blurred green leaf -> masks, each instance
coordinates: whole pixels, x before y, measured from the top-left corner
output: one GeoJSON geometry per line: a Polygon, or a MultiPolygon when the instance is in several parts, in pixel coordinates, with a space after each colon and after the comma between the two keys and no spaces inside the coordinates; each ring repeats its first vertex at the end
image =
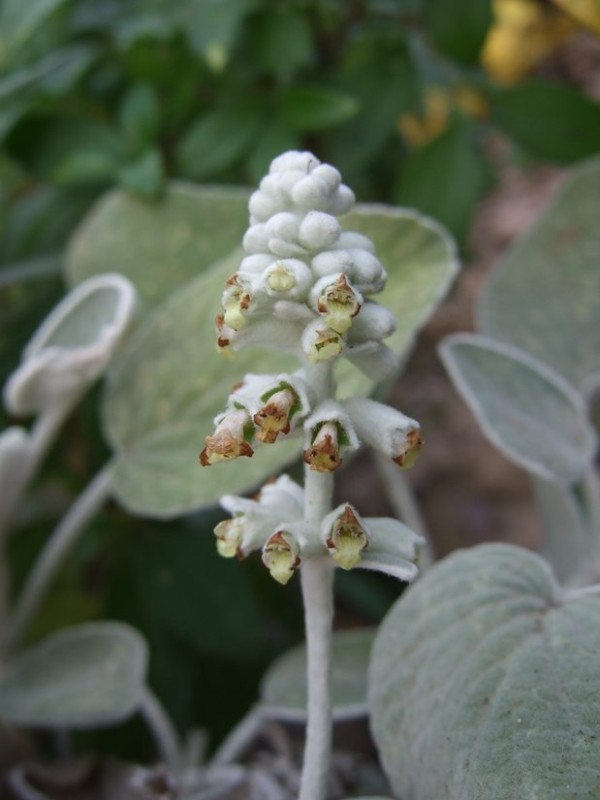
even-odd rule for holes
{"type": "Polygon", "coordinates": [[[313,46],[308,14],[283,6],[268,7],[250,21],[246,37],[252,51],[253,61],[261,70],[279,76],[288,76],[309,62],[313,55],[313,46]]]}
{"type": "Polygon", "coordinates": [[[461,62],[468,63],[476,63],[489,28],[493,20],[491,0],[463,0],[459,3],[449,0],[426,0],[426,10],[427,30],[435,45],[446,55],[461,62]]]}
{"type": "Polygon", "coordinates": [[[257,184],[268,171],[270,163],[275,157],[288,150],[299,150],[303,148],[298,134],[288,128],[276,118],[267,120],[256,139],[255,145],[246,161],[249,172],[249,176],[253,184],[257,184]]]}
{"type": "Polygon", "coordinates": [[[20,0],[4,0],[0,6],[0,69],[11,63],[34,34],[67,0],[28,0],[24,2],[20,0]]]}
{"type": "Polygon", "coordinates": [[[127,139],[128,143],[135,153],[153,144],[158,132],[160,117],[159,103],[155,92],[150,86],[142,84],[135,84],[129,89],[120,106],[118,113],[120,126],[127,139]]]}
{"type": "Polygon", "coordinates": [[[104,429],[115,453],[115,493],[120,502],[132,512],[159,518],[169,518],[217,502],[223,491],[223,481],[227,481],[227,491],[234,493],[249,489],[275,474],[301,452],[298,441],[278,442],[274,445],[258,447],[253,457],[202,468],[197,461],[205,436],[214,431],[213,418],[223,407],[232,385],[247,372],[284,371],[289,367],[289,355],[265,354],[263,350],[245,351],[232,361],[225,360],[214,348],[214,318],[225,281],[238,266],[243,253],[236,251],[215,268],[207,270],[175,293],[148,318],[117,357],[107,379],[103,410],[104,429]]]}
{"type": "Polygon", "coordinates": [[[215,71],[220,71],[226,64],[243,19],[257,6],[257,0],[205,0],[199,3],[189,0],[185,3],[186,9],[182,9],[178,17],[183,30],[196,53],[204,58],[215,71]]]}
{"type": "MultiPolygon", "coordinates": [[[[385,289],[377,295],[377,301],[392,310],[396,318],[396,332],[384,341],[399,357],[403,366],[419,332],[448,290],[458,271],[458,263],[454,242],[445,230],[435,222],[408,209],[360,204],[342,218],[343,228],[357,231],[371,238],[379,258],[389,274],[385,289]]],[[[372,391],[372,382],[343,360],[337,367],[340,396],[347,397],[372,391]]]]}
{"type": "Polygon", "coordinates": [[[480,798],[488,800],[555,800],[595,798],[600,782],[600,674],[597,667],[600,650],[600,598],[597,594],[570,598],[561,591],[544,560],[520,547],[494,544],[459,551],[435,565],[401,597],[385,620],[374,643],[369,680],[371,727],[387,775],[396,795],[411,800],[462,800],[480,798]]]}
{"type": "Polygon", "coordinates": [[[141,154],[137,159],[123,167],[118,174],[119,185],[142,197],[151,198],[157,197],[162,188],[164,179],[163,170],[162,154],[158,149],[152,148],[141,154]]]}
{"type": "Polygon", "coordinates": [[[551,481],[571,483],[581,477],[593,459],[596,443],[594,432],[588,421],[583,400],[561,376],[523,351],[474,334],[455,334],[444,339],[439,352],[455,386],[476,417],[485,435],[507,458],[536,475],[551,481]]]}
{"type": "Polygon", "coordinates": [[[67,277],[73,285],[92,275],[112,270],[125,274],[136,286],[140,300],[148,307],[163,301],[171,292],[229,253],[242,238],[248,223],[248,190],[235,187],[213,186],[197,186],[174,182],[165,191],[159,203],[151,204],[145,203],[121,191],[113,191],[102,198],[72,238],[67,255],[67,277]]]}
{"type": "Polygon", "coordinates": [[[367,167],[367,163],[376,159],[381,153],[387,140],[397,142],[397,122],[400,115],[419,108],[419,77],[415,68],[410,51],[401,32],[392,29],[386,32],[368,30],[363,37],[349,43],[337,78],[341,86],[353,92],[360,102],[360,113],[338,126],[326,136],[327,150],[333,163],[339,168],[348,183],[356,188],[355,184],[372,176],[373,170],[367,167]]]}
{"type": "Polygon", "coordinates": [[[36,727],[91,727],[117,723],[132,714],[139,707],[147,665],[147,652],[145,642],[137,632],[128,626],[113,622],[99,622],[82,625],[64,630],[47,638],[21,655],[4,671],[0,681],[0,717],[9,722],[36,727]]]}
{"type": "Polygon", "coordinates": [[[5,102],[8,98],[16,99],[23,98],[23,93],[30,97],[34,92],[52,95],[59,95],[69,90],[85,72],[99,55],[98,47],[88,44],[72,44],[49,53],[33,63],[27,65],[3,75],[0,79],[0,101],[5,102]]]}
{"type": "Polygon", "coordinates": [[[583,578],[590,565],[590,558],[594,551],[597,534],[590,530],[575,492],[571,487],[558,485],[538,477],[533,477],[533,485],[536,503],[541,517],[542,539],[541,552],[551,566],[559,582],[564,585],[575,578],[583,578]]]}
{"type": "Polygon", "coordinates": [[[177,148],[176,159],[179,170],[186,176],[199,179],[213,175],[229,167],[242,158],[251,148],[255,141],[261,122],[260,111],[256,108],[249,105],[223,108],[215,108],[205,113],[192,124],[180,141],[177,148]]]}
{"type": "MultiPolygon", "coordinates": [[[[332,653],[333,668],[331,689],[334,720],[364,716],[367,712],[367,674],[371,648],[377,628],[358,628],[353,630],[338,631],[333,634],[332,653]]],[[[261,682],[260,701],[262,713],[281,721],[304,721],[306,717],[307,700],[306,681],[306,646],[302,644],[283,654],[271,666],[261,682]]]]}
{"type": "Polygon", "coordinates": [[[110,128],[104,124],[87,121],[83,119],[56,122],[46,134],[43,148],[36,154],[35,163],[36,170],[51,182],[57,185],[79,185],[107,183],[116,179],[116,175],[125,155],[122,139],[110,128]]]}
{"type": "Polygon", "coordinates": [[[135,555],[134,578],[138,594],[149,618],[156,620],[187,643],[201,651],[232,658],[250,660],[260,654],[263,644],[261,640],[261,621],[256,600],[245,572],[238,565],[219,556],[215,547],[211,524],[202,529],[162,531],[142,536],[135,555]]]}
{"type": "Polygon", "coordinates": [[[292,129],[299,132],[318,131],[343,122],[357,114],[360,109],[360,105],[357,99],[351,94],[336,89],[317,86],[300,85],[294,84],[285,90],[280,97],[278,112],[283,122],[292,129]]]}
{"type": "Polygon", "coordinates": [[[557,83],[544,83],[540,81],[526,83],[510,88],[492,90],[489,95],[491,121],[511,137],[530,154],[538,158],[565,163],[569,163],[597,153],[600,149],[600,104],[590,99],[571,86],[557,83]]]}
{"type": "Polygon", "coordinates": [[[485,335],[519,347],[553,367],[580,389],[592,375],[600,372],[600,273],[598,262],[600,247],[600,227],[598,223],[598,209],[600,201],[600,158],[580,166],[563,186],[550,205],[526,236],[512,247],[487,282],[477,304],[478,326],[485,335]]]}
{"type": "Polygon", "coordinates": [[[395,198],[399,204],[415,207],[444,223],[461,242],[466,235],[475,205],[491,183],[491,171],[473,141],[471,128],[466,122],[456,119],[448,130],[428,144],[409,155],[403,167],[395,198]]]}

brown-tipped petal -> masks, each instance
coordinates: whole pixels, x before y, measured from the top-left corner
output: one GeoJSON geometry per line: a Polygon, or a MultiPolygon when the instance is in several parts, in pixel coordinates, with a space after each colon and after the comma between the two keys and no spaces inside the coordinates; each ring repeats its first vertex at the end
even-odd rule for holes
{"type": "Polygon", "coordinates": [[[214,530],[218,553],[222,556],[228,558],[239,556],[239,550],[242,540],[243,526],[239,518],[231,518],[218,523],[214,530]]]}
{"type": "Polygon", "coordinates": [[[290,419],[292,410],[298,399],[294,392],[287,388],[273,394],[265,405],[253,417],[254,422],[258,428],[256,438],[265,443],[274,443],[280,433],[287,434],[290,430],[290,419]]]}
{"type": "Polygon", "coordinates": [[[325,326],[322,320],[318,319],[312,321],[305,329],[302,335],[301,343],[303,351],[305,352],[310,362],[317,363],[333,358],[341,354],[343,343],[342,336],[331,328],[325,326]]]}
{"type": "Polygon", "coordinates": [[[236,331],[243,327],[246,323],[245,313],[249,309],[251,301],[251,295],[247,288],[240,279],[237,273],[229,278],[226,283],[226,287],[222,297],[222,304],[224,312],[223,317],[224,324],[228,327],[236,331]]]}
{"type": "Polygon", "coordinates": [[[299,554],[299,549],[295,541],[291,535],[282,531],[278,531],[267,540],[263,549],[262,558],[263,562],[268,569],[271,575],[275,580],[284,585],[288,582],[301,562],[299,554]]]}
{"type": "Polygon", "coordinates": [[[319,429],[310,447],[305,450],[303,456],[305,463],[309,465],[310,469],[321,472],[331,472],[337,469],[340,465],[342,461],[339,449],[337,424],[333,422],[326,422],[319,429]]]}
{"type": "Polygon", "coordinates": [[[223,461],[245,456],[252,457],[253,449],[247,441],[245,433],[250,421],[245,411],[234,411],[223,418],[212,435],[205,437],[205,446],[200,455],[199,459],[202,466],[208,466],[223,461]]]}
{"type": "Polygon", "coordinates": [[[324,289],[317,302],[317,309],[320,313],[325,315],[324,320],[331,329],[341,334],[345,333],[351,326],[352,320],[359,312],[361,308],[361,302],[357,293],[349,283],[346,276],[342,274],[335,282],[324,289]]]}
{"type": "Polygon", "coordinates": [[[344,569],[349,570],[356,566],[360,562],[362,551],[368,546],[368,535],[351,506],[346,505],[345,509],[335,521],[331,529],[329,536],[326,541],[326,545],[336,563],[344,569]]]}
{"type": "Polygon", "coordinates": [[[415,428],[408,431],[406,435],[406,449],[392,459],[401,469],[407,469],[411,467],[415,464],[419,457],[423,442],[419,428],[415,428]]]}

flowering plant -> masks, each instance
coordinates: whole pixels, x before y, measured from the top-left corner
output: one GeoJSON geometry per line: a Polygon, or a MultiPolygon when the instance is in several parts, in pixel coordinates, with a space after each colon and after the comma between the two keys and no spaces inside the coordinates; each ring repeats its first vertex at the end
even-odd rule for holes
{"type": "Polygon", "coordinates": [[[351,210],[355,197],[336,170],[307,152],[288,152],[277,158],[249,202],[250,226],[242,241],[246,252],[237,272],[227,280],[216,320],[218,350],[227,355],[251,344],[288,352],[298,359],[298,369],[287,374],[247,375],[231,391],[224,411],[215,418],[215,431],[207,436],[199,460],[204,467],[253,455],[254,447],[272,445],[280,437],[298,437],[302,444],[305,469],[303,488],[285,475],[265,485],[255,500],[226,494],[220,503],[233,517],[214,528],[220,555],[244,557],[256,549],[273,577],[283,585],[300,570],[305,609],[308,662],[308,721],[304,768],[300,792],[301,800],[323,799],[331,744],[331,708],[329,685],[332,615],[333,568],[351,569],[357,567],[385,572],[408,582],[417,575],[417,550],[422,538],[394,518],[363,518],[349,502],[333,508],[333,474],[341,465],[344,455],[364,443],[386,454],[400,469],[413,465],[422,444],[419,423],[392,408],[362,396],[338,400],[334,370],[336,362],[344,357],[372,378],[382,378],[396,366],[395,354],[382,342],[396,329],[392,312],[370,298],[384,287],[387,276],[370,240],[360,233],[343,230],[337,217],[351,210]]]}

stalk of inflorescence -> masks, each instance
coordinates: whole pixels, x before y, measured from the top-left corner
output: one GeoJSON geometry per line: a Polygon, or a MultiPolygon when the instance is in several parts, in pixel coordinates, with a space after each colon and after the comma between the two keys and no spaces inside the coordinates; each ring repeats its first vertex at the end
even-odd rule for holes
{"type": "Polygon", "coordinates": [[[335,363],[345,357],[375,382],[389,375],[396,366],[396,357],[382,341],[396,329],[392,312],[369,298],[383,288],[387,276],[370,240],[360,233],[343,230],[338,218],[351,209],[355,197],[335,168],[321,163],[312,153],[291,151],[275,159],[249,203],[250,225],[243,242],[246,253],[237,272],[226,281],[216,322],[218,351],[228,355],[248,345],[283,350],[297,357],[298,369],[284,374],[248,374],[232,389],[223,412],[215,418],[215,431],[206,437],[199,461],[205,467],[252,455],[256,446],[271,446],[279,439],[296,437],[306,465],[303,488],[285,475],[264,485],[255,500],[226,494],[220,503],[232,516],[215,527],[218,552],[223,556],[243,558],[260,549],[263,563],[276,581],[285,585],[299,570],[305,610],[308,718],[299,800],[323,800],[326,794],[331,750],[331,649],[333,618],[333,579],[335,569],[365,568],[381,571],[410,582],[417,575],[416,560],[421,537],[394,518],[363,518],[349,501],[333,508],[334,474],[347,454],[363,444],[376,448],[402,470],[413,463],[422,445],[419,424],[399,411],[362,396],[338,401],[334,375],[335,363]]]}

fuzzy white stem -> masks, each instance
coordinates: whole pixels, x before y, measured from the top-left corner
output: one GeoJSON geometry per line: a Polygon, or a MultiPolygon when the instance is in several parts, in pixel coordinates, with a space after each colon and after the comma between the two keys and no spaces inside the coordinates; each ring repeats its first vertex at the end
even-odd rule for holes
{"type": "Polygon", "coordinates": [[[181,766],[181,751],[178,736],[172,722],[159,700],[146,685],[142,695],[141,712],[153,735],[161,758],[174,777],[178,777],[181,766]]]}
{"type": "Polygon", "coordinates": [[[331,693],[331,648],[333,613],[333,586],[334,566],[331,558],[308,558],[301,568],[301,579],[305,613],[307,656],[308,719],[299,800],[325,800],[331,754],[332,722],[331,693]]]}
{"type": "Polygon", "coordinates": [[[49,587],[70,551],[87,524],[107,500],[112,487],[112,464],[109,464],[95,477],[71,507],[51,535],[27,579],[25,586],[19,598],[15,609],[8,619],[6,629],[1,641],[1,650],[13,649],[21,640],[29,623],[39,607],[49,587]]]}
{"type": "MultiPolygon", "coordinates": [[[[328,556],[320,558],[307,558],[301,567],[300,573],[305,615],[307,658],[307,678],[308,716],[304,757],[299,800],[325,800],[328,772],[330,767],[332,728],[331,687],[331,658],[333,615],[333,593],[334,563],[328,556]]],[[[305,470],[305,521],[319,529],[322,520],[332,508],[334,481],[333,474],[314,471],[307,466],[305,470]]],[[[309,366],[306,370],[307,380],[319,401],[336,397],[331,363],[322,363],[309,366]]]]}
{"type": "Polygon", "coordinates": [[[0,542],[7,536],[16,508],[52,444],[65,418],[71,409],[57,406],[44,411],[32,427],[28,442],[28,457],[24,468],[21,473],[19,482],[11,487],[9,496],[0,498],[0,542]]]}

